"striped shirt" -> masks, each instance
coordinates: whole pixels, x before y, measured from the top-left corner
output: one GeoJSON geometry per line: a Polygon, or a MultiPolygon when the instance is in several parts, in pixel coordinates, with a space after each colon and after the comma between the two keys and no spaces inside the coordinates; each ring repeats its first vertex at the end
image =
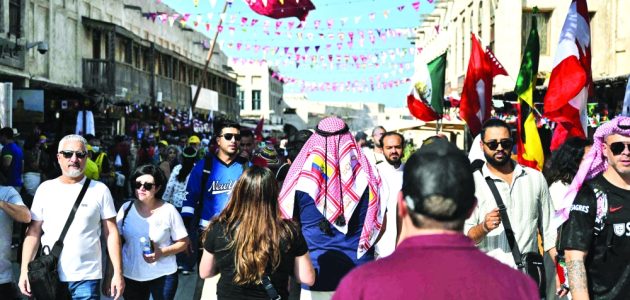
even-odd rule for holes
{"type": "MultiPolygon", "coordinates": [[[[483,176],[479,171],[474,173],[476,196],[478,203],[470,218],[466,220],[464,230],[465,234],[473,227],[483,222],[485,215],[498,206],[488,185],[483,175],[491,177],[494,181],[506,207],[510,222],[515,234],[519,250],[523,253],[530,252],[538,252],[537,233],[539,227],[543,238],[543,247],[545,251],[555,247],[556,239],[556,232],[550,223],[553,213],[552,203],[545,178],[540,172],[530,168],[522,166],[514,162],[515,166],[511,185],[491,173],[486,164],[482,168],[483,176]]],[[[500,226],[489,233],[478,245],[482,251],[508,265],[516,267],[509,245],[502,222],[500,226]]]]}

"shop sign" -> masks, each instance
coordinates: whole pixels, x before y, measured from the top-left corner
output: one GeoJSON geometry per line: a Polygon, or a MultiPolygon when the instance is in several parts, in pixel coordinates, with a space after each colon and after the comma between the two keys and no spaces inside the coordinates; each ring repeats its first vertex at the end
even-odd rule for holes
{"type": "Polygon", "coordinates": [[[25,55],[24,47],[17,45],[15,41],[11,41],[0,37],[0,65],[8,66],[20,69],[24,69],[24,59],[25,61],[24,53],[25,55]]]}

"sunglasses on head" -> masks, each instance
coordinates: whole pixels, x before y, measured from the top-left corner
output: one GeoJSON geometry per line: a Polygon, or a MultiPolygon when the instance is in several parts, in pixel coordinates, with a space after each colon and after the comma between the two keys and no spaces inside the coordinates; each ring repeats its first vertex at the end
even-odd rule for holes
{"type": "Polygon", "coordinates": [[[630,152],[630,143],[616,142],[610,144],[610,149],[614,156],[615,155],[620,155],[627,147],[630,152]]]}
{"type": "Polygon", "coordinates": [[[498,147],[500,144],[502,148],[506,150],[511,150],[512,147],[514,143],[511,139],[505,139],[500,141],[492,140],[488,142],[483,142],[489,149],[493,151],[498,149],[498,147]]]}
{"type": "Polygon", "coordinates": [[[145,190],[151,190],[154,186],[155,185],[154,183],[150,183],[146,182],[144,183],[136,181],[134,185],[135,189],[141,189],[139,188],[144,187],[145,190]]]}
{"type": "Polygon", "coordinates": [[[241,139],[241,135],[239,134],[226,133],[226,134],[219,135],[222,137],[226,140],[230,141],[233,138],[235,138],[236,141],[240,141],[241,139]]]}
{"type": "Polygon", "coordinates": [[[82,159],[86,157],[87,153],[86,151],[80,151],[62,150],[64,151],[59,151],[59,154],[62,154],[64,158],[69,159],[75,154],[78,157],[76,158],[82,159]]]}

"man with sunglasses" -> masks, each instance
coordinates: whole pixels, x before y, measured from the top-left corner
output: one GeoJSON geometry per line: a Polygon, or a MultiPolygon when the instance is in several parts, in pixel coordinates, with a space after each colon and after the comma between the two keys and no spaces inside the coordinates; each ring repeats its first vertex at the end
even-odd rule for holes
{"type": "Polygon", "coordinates": [[[630,265],[628,261],[630,251],[630,117],[620,116],[598,127],[593,137],[593,145],[581,164],[579,169],[570,186],[567,194],[559,206],[557,224],[564,222],[560,230],[558,248],[565,255],[569,289],[573,299],[627,299],[630,294],[630,265]]]}
{"type": "MultiPolygon", "coordinates": [[[[233,187],[243,172],[250,164],[247,160],[239,155],[239,145],[241,140],[240,127],[238,123],[221,118],[215,125],[215,140],[217,147],[216,153],[209,152],[205,157],[198,162],[192,170],[186,188],[187,194],[181,210],[182,217],[188,229],[191,240],[191,245],[197,245],[199,241],[197,237],[207,226],[210,220],[224,209],[228,202],[233,187]]],[[[193,258],[198,258],[196,252],[199,248],[192,246],[193,258]]],[[[194,300],[201,294],[196,293],[194,300]]],[[[212,278],[213,282],[219,280],[212,278]]]]}
{"type": "MultiPolygon", "coordinates": [[[[92,180],[89,185],[67,233],[58,263],[59,276],[67,290],[70,299],[100,299],[100,283],[102,276],[102,265],[101,230],[105,238],[109,255],[113,266],[113,277],[110,285],[103,288],[107,295],[117,299],[121,296],[124,288],[124,281],[122,276],[121,245],[118,230],[115,219],[116,213],[113,200],[109,190],[103,183],[92,180]]],[[[77,198],[86,180],[85,171],[87,157],[86,140],[78,135],[69,135],[60,140],[57,159],[62,171],[62,176],[43,182],[36,191],[31,209],[32,221],[27,230],[22,253],[21,271],[19,286],[22,293],[30,298],[32,290],[28,278],[28,265],[34,258],[40,244],[51,249],[59,237],[77,198]]]]}
{"type": "Polygon", "coordinates": [[[552,257],[555,257],[556,231],[550,224],[553,212],[551,200],[546,181],[541,172],[521,165],[511,159],[512,148],[514,144],[509,127],[504,121],[497,119],[490,119],[482,125],[481,138],[481,144],[486,162],[474,175],[476,190],[475,195],[478,201],[477,206],[470,217],[466,220],[464,232],[478,244],[479,248],[490,256],[516,269],[515,263],[497,203],[486,179],[491,179],[495,184],[507,211],[516,242],[521,253],[538,251],[537,235],[540,230],[542,236],[544,251],[549,251],[552,257]]]}

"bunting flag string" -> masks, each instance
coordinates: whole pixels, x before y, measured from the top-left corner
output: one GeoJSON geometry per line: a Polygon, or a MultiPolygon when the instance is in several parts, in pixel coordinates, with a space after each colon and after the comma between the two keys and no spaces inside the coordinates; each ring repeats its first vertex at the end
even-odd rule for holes
{"type": "Polygon", "coordinates": [[[277,66],[275,67],[294,65],[296,69],[305,68],[312,68],[336,70],[357,70],[355,69],[366,70],[368,69],[377,71],[392,70],[393,74],[397,73],[402,73],[406,71],[413,71],[413,61],[404,61],[392,63],[367,62],[355,61],[346,57],[340,57],[329,59],[323,56],[322,56],[304,60],[275,60],[277,61],[262,59],[240,58],[232,57],[230,62],[234,65],[251,65],[255,64],[262,65],[266,63],[271,66],[277,66]]]}
{"type": "Polygon", "coordinates": [[[384,76],[370,77],[367,79],[358,80],[322,82],[308,81],[284,76],[277,73],[273,73],[272,77],[284,82],[290,90],[291,85],[296,85],[300,92],[340,92],[349,91],[357,93],[370,92],[377,90],[383,90],[395,88],[409,84],[412,80],[409,78],[393,79],[389,80],[384,76]]]}
{"type": "MultiPolygon", "coordinates": [[[[317,19],[312,21],[303,21],[297,24],[293,21],[286,21],[278,20],[274,21],[267,19],[252,18],[250,12],[239,12],[235,14],[221,16],[224,20],[231,25],[239,21],[242,27],[248,26],[253,27],[261,23],[264,29],[271,30],[272,25],[275,26],[275,31],[284,25],[290,30],[294,28],[299,29],[314,27],[317,31],[323,23],[330,31],[334,28],[344,28],[352,20],[354,24],[358,24],[363,20],[368,20],[371,24],[376,20],[376,16],[382,16],[383,19],[388,19],[392,12],[403,13],[408,9],[412,9],[418,12],[421,6],[421,1],[412,1],[407,5],[398,5],[379,13],[375,12],[369,13],[365,19],[363,15],[351,16],[346,16],[338,18],[331,18],[324,20],[317,19]]],[[[155,11],[157,12],[146,12],[142,15],[154,22],[158,21],[165,24],[171,17],[184,25],[188,25],[189,18],[193,13],[169,13],[155,11]]],[[[199,14],[194,14],[197,16],[194,20],[193,25],[197,26],[203,23],[209,23],[216,14],[210,11],[206,16],[199,14]],[[207,21],[203,20],[207,15],[207,21]]],[[[212,5],[213,10],[216,5],[216,0],[210,0],[212,5]]],[[[426,0],[431,4],[434,0],[426,0]]]]}
{"type": "MultiPolygon", "coordinates": [[[[309,55],[326,54],[343,54],[336,52],[346,48],[344,44],[340,49],[337,44],[333,49],[333,44],[318,45],[310,46],[291,46],[265,45],[253,44],[236,41],[232,41],[228,42],[224,41],[219,41],[220,46],[229,49],[235,49],[239,52],[249,52],[260,53],[264,55],[277,56],[281,56],[291,54],[301,54],[305,56],[309,55]]],[[[373,49],[367,53],[356,51],[347,54],[360,57],[367,56],[387,56],[393,58],[398,57],[413,56],[422,52],[422,48],[408,47],[403,47],[401,48],[389,48],[373,49]]],[[[202,41],[202,45],[207,45],[209,41],[202,41]]]]}

